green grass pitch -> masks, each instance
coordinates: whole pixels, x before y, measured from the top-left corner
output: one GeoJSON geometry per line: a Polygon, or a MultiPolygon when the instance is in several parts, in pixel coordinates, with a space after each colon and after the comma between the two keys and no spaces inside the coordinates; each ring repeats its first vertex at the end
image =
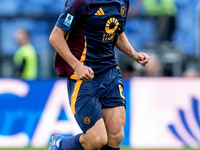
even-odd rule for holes
{"type": "MultiPolygon", "coordinates": [[[[158,149],[160,148],[156,149],[134,149],[127,147],[122,147],[121,150],[200,150],[200,148],[198,149],[187,148],[181,149],[158,149]]],[[[0,148],[0,150],[48,150],[48,147],[44,148],[34,148],[28,147],[26,148],[0,148]]]]}

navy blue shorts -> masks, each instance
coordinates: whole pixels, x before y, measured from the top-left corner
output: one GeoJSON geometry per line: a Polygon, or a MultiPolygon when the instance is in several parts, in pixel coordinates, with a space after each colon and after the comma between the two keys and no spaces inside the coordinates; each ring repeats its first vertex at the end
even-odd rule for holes
{"type": "Polygon", "coordinates": [[[93,80],[89,81],[76,80],[68,79],[68,92],[70,103],[71,108],[76,120],[83,132],[85,132],[93,126],[98,120],[102,118],[102,111],[101,109],[105,108],[109,108],[121,106],[125,106],[126,102],[123,93],[123,88],[121,72],[119,68],[118,67],[114,67],[109,70],[103,74],[98,76],[95,76],[93,80]]]}

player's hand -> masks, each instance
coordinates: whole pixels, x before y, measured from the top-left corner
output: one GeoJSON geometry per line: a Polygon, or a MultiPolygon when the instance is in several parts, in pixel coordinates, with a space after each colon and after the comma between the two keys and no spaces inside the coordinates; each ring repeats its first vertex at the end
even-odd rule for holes
{"type": "Polygon", "coordinates": [[[149,57],[146,53],[140,52],[139,53],[138,52],[134,58],[136,62],[137,62],[143,66],[145,66],[149,61],[149,57]]]}
{"type": "Polygon", "coordinates": [[[77,77],[81,80],[85,81],[89,81],[93,79],[94,77],[94,73],[92,69],[91,68],[81,64],[81,65],[78,66],[75,71],[76,71],[77,77]]]}

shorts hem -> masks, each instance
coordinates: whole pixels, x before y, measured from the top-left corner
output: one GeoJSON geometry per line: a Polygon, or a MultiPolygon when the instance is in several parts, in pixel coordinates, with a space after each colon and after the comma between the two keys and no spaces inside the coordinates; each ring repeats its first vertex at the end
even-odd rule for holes
{"type": "Polygon", "coordinates": [[[104,117],[100,116],[99,115],[98,119],[94,119],[97,121],[94,121],[88,126],[83,129],[82,130],[83,133],[86,133],[86,131],[92,128],[96,123],[98,121],[104,117]]]}

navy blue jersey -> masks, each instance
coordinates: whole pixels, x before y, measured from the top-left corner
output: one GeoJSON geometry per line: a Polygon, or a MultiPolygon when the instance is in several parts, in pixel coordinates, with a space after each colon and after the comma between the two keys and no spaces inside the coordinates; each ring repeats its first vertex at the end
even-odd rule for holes
{"type": "MultiPolygon", "coordinates": [[[[87,66],[92,68],[95,75],[100,74],[117,65],[117,63],[114,52],[114,47],[116,43],[118,34],[124,32],[128,8],[128,0],[67,0],[65,6],[65,7],[58,20],[55,25],[70,35],[65,39],[71,51],[76,58],[82,63],[87,66]]],[[[55,62],[55,70],[59,76],[68,77],[72,79],[77,79],[76,73],[61,57],[57,52],[55,62]]]]}

